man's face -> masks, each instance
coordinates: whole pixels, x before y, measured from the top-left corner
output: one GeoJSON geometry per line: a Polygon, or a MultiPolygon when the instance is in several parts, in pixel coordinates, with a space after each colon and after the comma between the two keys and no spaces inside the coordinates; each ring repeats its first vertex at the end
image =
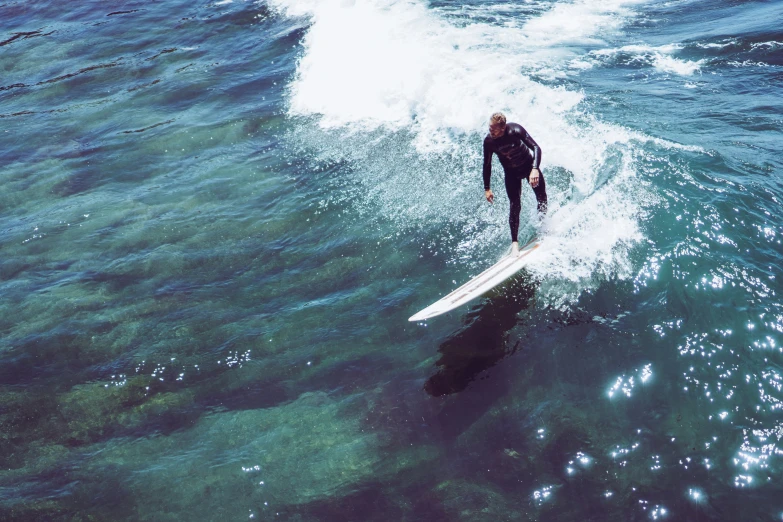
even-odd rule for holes
{"type": "Polygon", "coordinates": [[[492,138],[498,138],[504,135],[506,126],[505,124],[496,124],[489,126],[489,133],[492,138]]]}

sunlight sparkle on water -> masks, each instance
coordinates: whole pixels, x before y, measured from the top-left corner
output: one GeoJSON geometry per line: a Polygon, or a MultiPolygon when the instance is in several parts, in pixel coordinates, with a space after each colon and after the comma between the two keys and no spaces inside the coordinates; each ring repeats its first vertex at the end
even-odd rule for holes
{"type": "Polygon", "coordinates": [[[549,485],[542,488],[533,492],[533,500],[539,505],[545,502],[551,497],[552,493],[553,486],[549,485]]]}
{"type": "Polygon", "coordinates": [[[622,395],[628,398],[631,398],[633,390],[637,383],[637,380],[643,384],[648,382],[652,376],[651,364],[648,363],[640,369],[635,369],[633,373],[637,374],[628,376],[625,374],[618,376],[613,384],[607,392],[608,397],[611,398],[622,395]]]}
{"type": "Polygon", "coordinates": [[[690,488],[688,491],[688,497],[695,502],[699,503],[706,500],[706,496],[700,489],[696,488],[690,488]]]}

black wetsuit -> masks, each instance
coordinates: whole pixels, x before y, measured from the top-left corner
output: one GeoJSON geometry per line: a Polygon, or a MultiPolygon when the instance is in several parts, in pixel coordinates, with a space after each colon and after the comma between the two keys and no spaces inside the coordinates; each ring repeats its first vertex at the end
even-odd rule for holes
{"type": "MultiPolygon", "coordinates": [[[[521,125],[514,123],[507,123],[504,135],[498,138],[493,138],[488,134],[484,140],[483,149],[484,149],[483,178],[485,191],[490,189],[492,154],[497,154],[505,173],[505,186],[510,203],[509,223],[513,242],[517,242],[521,208],[521,191],[522,181],[529,178],[532,168],[538,168],[541,160],[541,150],[538,145],[521,125]]],[[[546,212],[547,200],[544,177],[541,172],[537,188],[533,188],[538,204],[538,212],[546,212]]]]}

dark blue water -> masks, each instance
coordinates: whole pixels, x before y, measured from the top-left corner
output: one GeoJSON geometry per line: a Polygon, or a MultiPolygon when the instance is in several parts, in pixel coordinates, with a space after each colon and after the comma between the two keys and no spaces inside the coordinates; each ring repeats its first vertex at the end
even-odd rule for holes
{"type": "Polygon", "coordinates": [[[783,411],[783,303],[780,292],[783,107],[783,2],[652,1],[533,1],[525,3],[369,0],[165,2],[67,4],[41,1],[0,3],[0,308],[0,518],[7,520],[627,520],[781,520],[783,411]],[[496,261],[508,247],[507,202],[495,163],[495,205],[483,201],[480,147],[489,115],[499,109],[525,126],[542,147],[551,212],[539,223],[531,190],[523,191],[521,239],[540,236],[544,242],[526,271],[473,304],[419,325],[406,319],[496,261]]]}

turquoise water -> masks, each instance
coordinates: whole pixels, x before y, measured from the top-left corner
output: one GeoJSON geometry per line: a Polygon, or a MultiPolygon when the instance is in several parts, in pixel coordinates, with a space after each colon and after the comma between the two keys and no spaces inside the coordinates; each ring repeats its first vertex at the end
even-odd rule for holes
{"type": "Polygon", "coordinates": [[[528,3],[372,1],[164,2],[95,3],[11,2],[0,4],[0,172],[4,189],[0,194],[0,518],[8,520],[780,520],[783,422],[783,304],[780,289],[783,106],[783,2],[533,0],[528,3]],[[524,193],[521,238],[544,237],[539,254],[518,277],[473,304],[418,325],[406,319],[492,263],[508,248],[507,201],[496,174],[494,206],[483,201],[480,148],[488,116],[498,109],[524,125],[541,145],[552,212],[542,223],[535,218],[532,190],[524,193]]]}

